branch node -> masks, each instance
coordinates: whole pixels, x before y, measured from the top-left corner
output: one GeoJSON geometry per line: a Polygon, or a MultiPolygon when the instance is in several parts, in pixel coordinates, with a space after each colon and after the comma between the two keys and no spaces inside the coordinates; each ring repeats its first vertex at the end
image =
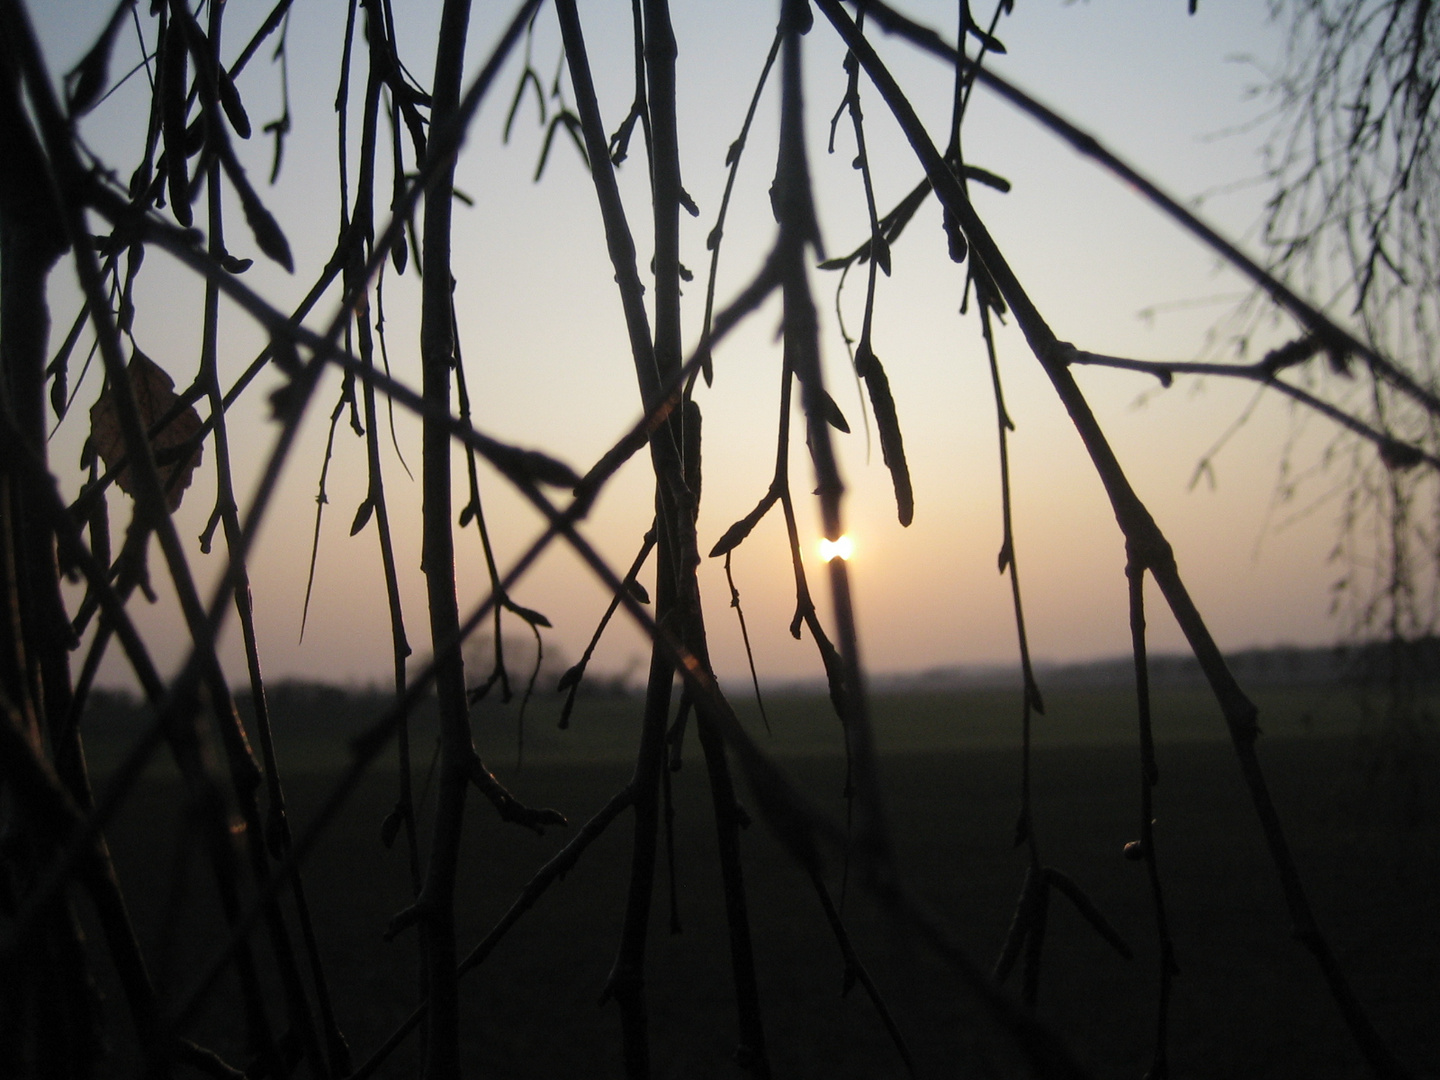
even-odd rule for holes
{"type": "Polygon", "coordinates": [[[532,830],[538,835],[543,835],[546,825],[567,826],[568,820],[557,810],[545,808],[539,809],[528,807],[521,803],[498,781],[472,749],[462,764],[463,773],[490,801],[499,813],[501,820],[521,825],[532,830]]]}
{"type": "Polygon", "coordinates": [[[392,917],[383,935],[383,939],[388,942],[393,940],[402,932],[421,921],[428,914],[429,902],[423,891],[414,903],[398,912],[392,917]]]}

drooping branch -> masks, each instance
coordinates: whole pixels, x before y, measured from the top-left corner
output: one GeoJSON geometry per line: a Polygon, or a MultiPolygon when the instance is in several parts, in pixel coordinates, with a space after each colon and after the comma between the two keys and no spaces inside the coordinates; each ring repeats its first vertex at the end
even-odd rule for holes
{"type": "Polygon", "coordinates": [[[1141,758],[1140,839],[1125,846],[1125,854],[1132,859],[1136,857],[1145,863],[1156,920],[1156,928],[1160,954],[1155,1048],[1149,1076],[1162,1080],[1168,1076],[1168,1022],[1172,983],[1179,970],[1166,912],[1165,897],[1159,874],[1154,825],[1153,790],[1159,779],[1153,739],[1144,610],[1144,569],[1134,563],[1127,568],[1130,604],[1130,618],[1136,686],[1141,758]]]}
{"type": "Polygon", "coordinates": [[[880,0],[863,0],[867,16],[887,31],[903,37],[917,47],[950,63],[967,66],[981,84],[1036,120],[1082,155],[1091,159],[1138,191],[1148,201],[1241,272],[1295,318],[1305,330],[1323,340],[1325,349],[1342,365],[1346,356],[1359,356],[1379,380],[1390,383],[1433,416],[1440,415],[1440,398],[1398,365],[1344,329],[1253,260],[1143,174],[1103,146],[1094,136],[1084,131],[991,70],[967,59],[933,30],[912,21],[880,0]]]}
{"type": "MultiPolygon", "coordinates": [[[[664,736],[674,670],[658,646],[652,649],[640,739],[632,781],[634,818],[630,873],[620,942],[602,997],[614,997],[620,1009],[625,1069],[631,1080],[647,1080],[650,1071],[648,1013],[645,994],[644,971],[659,822],[659,782],[664,763],[664,736]]],[[[600,114],[579,17],[573,0],[557,0],[556,8],[602,222],[620,296],[642,401],[648,411],[656,402],[661,381],[658,338],[652,340],[636,260],[634,240],[621,202],[600,114]]],[[[655,605],[658,617],[673,620],[677,596],[676,492],[668,487],[680,470],[678,410],[672,409],[650,434],[649,442],[656,479],[656,522],[657,544],[655,605]]],[[[657,304],[657,324],[667,319],[678,347],[678,308],[672,313],[657,304]]]]}
{"type": "MultiPolygon", "coordinates": [[[[183,1026],[201,1006],[221,972],[257,922],[263,904],[278,893],[280,887],[309,854],[357,786],[365,772],[433,686],[436,665],[433,660],[416,673],[403,694],[352,742],[352,761],[294,842],[270,881],[240,920],[174,1012],[172,1026],[183,1026]]],[[[625,455],[610,451],[588,475],[595,488],[579,493],[564,512],[556,512],[532,484],[523,492],[542,512],[550,510],[548,527],[515,562],[500,583],[506,590],[520,580],[554,539],[572,536],[607,582],[613,582],[627,606],[641,602],[572,530],[589,508],[593,496],[625,461],[625,455]]],[[[662,390],[660,402],[652,413],[641,418],[616,446],[633,446],[636,432],[652,430],[677,398],[686,380],[698,371],[704,356],[697,350],[662,390]]],[[[716,318],[716,343],[735,327],[742,316],[756,309],[775,284],[769,269],[763,269],[759,278],[716,318]]],[[[35,893],[41,902],[59,888],[78,853],[74,844],[56,863],[58,868],[35,893]]],[[[498,595],[491,592],[460,625],[456,646],[475,630],[493,610],[498,595]]],[[[119,803],[100,803],[79,840],[90,840],[119,803]]],[[[148,758],[148,749],[141,747],[117,774],[135,778],[148,758]]],[[[655,624],[646,613],[644,626],[653,631],[655,624]]],[[[164,691],[156,675],[152,683],[160,694],[164,691]]],[[[152,734],[158,740],[158,725],[152,734]]]]}
{"type": "MultiPolygon", "coordinates": [[[[452,368],[455,364],[452,310],[451,232],[454,162],[451,158],[435,170],[426,188],[421,262],[423,266],[420,342],[424,399],[428,409],[422,437],[423,556],[440,728],[438,792],[425,883],[412,909],[419,918],[429,984],[430,1015],[425,1052],[425,1080],[457,1080],[460,1075],[458,989],[452,973],[455,965],[454,895],[469,765],[474,755],[459,634],[452,527],[450,438],[442,426],[428,417],[450,413],[452,368]]],[[[447,0],[442,9],[432,93],[432,117],[437,124],[449,123],[457,108],[470,10],[469,0],[447,0]]]]}
{"type": "MultiPolygon", "coordinates": [[[[633,801],[633,790],[628,784],[607,802],[576,834],[563,848],[536,872],[503,916],[479,943],[473,947],[456,968],[455,975],[457,980],[481,965],[513,926],[535,905],[552,884],[560,880],[576,865],[585,851],[633,801]]],[[[364,1080],[375,1073],[424,1018],[428,1010],[428,1001],[422,1001],[361,1066],[348,1076],[347,1080],[364,1080]]]]}
{"type": "Polygon", "coordinates": [[[891,109],[945,208],[955,216],[968,239],[973,257],[980,260],[1004,297],[1077,430],[1108,495],[1135,564],[1148,570],[1158,582],[1220,705],[1280,880],[1296,935],[1314,955],[1335,1000],[1360,1049],[1376,1072],[1389,1077],[1406,1075],[1379,1036],[1356,999],[1314,917],[1255,752],[1257,708],[1238,685],[1180,577],[1170,545],[1134,491],[1063,359],[1064,350],[1021,286],[888,70],[836,0],[815,0],[856,55],[891,109]]]}
{"type": "Polygon", "coordinates": [[[1077,349],[1067,343],[1061,343],[1060,359],[1064,362],[1141,372],[1155,376],[1165,386],[1169,386],[1175,375],[1215,376],[1253,381],[1284,395],[1318,413],[1375,445],[1383,461],[1392,468],[1405,469],[1421,463],[1440,470],[1440,457],[1424,447],[1401,439],[1368,423],[1349,412],[1279,377],[1281,370],[1306,359],[1320,348],[1319,341],[1307,336],[1273,350],[1260,360],[1251,364],[1152,361],[1115,357],[1077,349]]]}

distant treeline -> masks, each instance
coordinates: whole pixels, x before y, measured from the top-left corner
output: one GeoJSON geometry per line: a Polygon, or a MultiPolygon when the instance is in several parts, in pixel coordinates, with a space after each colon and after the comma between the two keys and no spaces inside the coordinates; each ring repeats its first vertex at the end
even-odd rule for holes
{"type": "MultiPolygon", "coordinates": [[[[1397,643],[1382,642],[1328,647],[1282,646],[1242,650],[1226,655],[1227,662],[1242,686],[1324,685],[1383,686],[1395,677],[1430,686],[1440,681],[1440,638],[1431,636],[1397,643]]],[[[873,682],[875,689],[952,688],[1000,688],[1017,684],[1018,667],[997,665],[989,667],[948,666],[918,673],[878,677],[873,682]]],[[[1036,675],[1043,688],[1075,688],[1132,685],[1134,678],[1134,661],[1129,655],[1079,663],[1036,665],[1036,675]]],[[[1154,686],[1202,686],[1206,680],[1193,654],[1148,656],[1149,679],[1154,686]]]]}
{"type": "MultiPolygon", "coordinates": [[[[338,736],[355,735],[364,724],[380,716],[394,701],[394,690],[376,685],[337,685],[318,680],[284,679],[266,684],[265,700],[272,723],[278,730],[305,730],[316,734],[329,729],[338,736]]],[[[98,729],[131,724],[152,713],[133,693],[121,690],[98,688],[91,690],[85,711],[85,723],[98,729]]],[[[625,696],[633,690],[623,675],[584,678],[579,687],[579,695],[587,697],[625,696]]],[[[248,728],[255,718],[254,698],[248,688],[234,690],[237,707],[248,728]]],[[[534,698],[557,697],[554,675],[543,671],[533,690],[534,698]]],[[[434,719],[436,712],[434,698],[427,695],[412,715],[421,726],[434,719]]],[[[518,703],[528,679],[528,674],[511,679],[513,701],[518,703]]],[[[501,692],[495,687],[476,708],[493,708],[500,702],[501,692]]]]}
{"type": "MultiPolygon", "coordinates": [[[[1394,644],[1379,642],[1355,646],[1255,648],[1232,653],[1226,659],[1242,686],[1337,685],[1384,687],[1393,676],[1426,686],[1440,682],[1440,638],[1430,637],[1394,644]]],[[[331,724],[338,734],[352,734],[369,719],[379,716],[393,700],[392,692],[377,686],[341,686],[311,680],[284,680],[268,685],[265,698],[274,724],[285,729],[299,724],[312,732],[331,724]]],[[[924,689],[1002,689],[1016,684],[1018,670],[999,665],[986,667],[949,666],[916,673],[876,676],[871,687],[878,692],[924,689]]],[[[1073,664],[1039,664],[1035,670],[1043,688],[1078,688],[1129,685],[1134,679],[1133,660],[1127,656],[1073,664]]],[[[86,722],[100,728],[117,723],[131,723],[150,713],[131,693],[95,688],[86,707],[86,722]]],[[[1150,681],[1156,687],[1202,685],[1205,679],[1193,655],[1159,655],[1149,657],[1150,681]]],[[[610,696],[628,693],[628,684],[621,679],[602,679],[581,688],[590,693],[610,696]]],[[[773,685],[770,692],[824,692],[822,682],[773,685]]],[[[254,718],[253,702],[247,689],[236,693],[237,704],[247,724],[254,718]]],[[[433,700],[426,700],[417,711],[417,721],[423,724],[434,712],[433,700]]],[[[536,696],[553,696],[556,692],[542,680],[536,685],[536,696]]]]}
{"type": "MultiPolygon", "coordinates": [[[[273,726],[282,729],[293,729],[297,723],[314,732],[330,726],[338,736],[347,736],[357,733],[366,720],[376,717],[393,701],[393,694],[376,687],[341,686],[306,680],[282,680],[267,686],[265,698],[273,726]]],[[[84,723],[97,733],[119,726],[128,726],[152,716],[150,708],[128,691],[98,688],[91,691],[86,707],[84,723]]],[[[255,715],[253,698],[248,689],[236,692],[237,708],[250,731],[255,715]]],[[[427,699],[417,711],[422,719],[434,713],[434,701],[427,699]]]]}

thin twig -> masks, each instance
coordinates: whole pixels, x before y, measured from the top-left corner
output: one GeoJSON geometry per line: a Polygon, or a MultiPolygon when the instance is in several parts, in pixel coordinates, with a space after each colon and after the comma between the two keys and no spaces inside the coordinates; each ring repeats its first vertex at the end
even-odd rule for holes
{"type": "Polygon", "coordinates": [[[1255,753],[1257,709],[1237,683],[1181,579],[1168,541],[1136,494],[1063,359],[1065,351],[1026,294],[887,69],[835,0],[814,0],[859,58],[903,129],[943,205],[956,216],[970,244],[972,256],[979,259],[1010,306],[1036,356],[1070,416],[1103,483],[1134,558],[1155,577],[1218,700],[1278,874],[1297,938],[1312,952],[1354,1038],[1372,1068],[1383,1077],[1407,1075],[1380,1038],[1353,993],[1316,922],[1255,753]]]}

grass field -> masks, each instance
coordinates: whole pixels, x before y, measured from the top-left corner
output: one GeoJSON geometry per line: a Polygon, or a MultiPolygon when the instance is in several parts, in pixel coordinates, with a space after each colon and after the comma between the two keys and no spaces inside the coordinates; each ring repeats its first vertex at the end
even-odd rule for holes
{"type": "MultiPolygon", "coordinates": [[[[1014,748],[1018,743],[1019,697],[1012,689],[931,689],[884,692],[871,696],[876,744],[882,753],[924,752],[1014,748]]],[[[329,772],[345,766],[349,740],[389,703],[382,693],[307,687],[298,693],[283,686],[270,697],[283,772],[329,772]]],[[[560,698],[539,695],[525,708],[523,761],[536,764],[633,761],[641,708],[639,697],[581,697],[567,729],[559,730],[560,698]]],[[[1046,691],[1046,715],[1035,720],[1036,747],[1133,746],[1136,741],[1134,692],[1117,687],[1057,688],[1046,691]]],[[[834,713],[822,692],[768,693],[765,698],[768,731],[752,694],[736,691],[731,705],[767,752],[783,758],[825,756],[842,753],[841,733],[834,713]]],[[[1320,736],[1354,736],[1363,726],[1364,703],[1352,692],[1321,684],[1250,689],[1261,711],[1262,730],[1272,740],[1320,736]]],[[[1224,722],[1211,694],[1196,686],[1159,687],[1152,692],[1155,734],[1158,744],[1213,741],[1226,738],[1224,722]]],[[[487,699],[471,710],[475,738],[489,765],[512,768],[517,759],[519,697],[506,706],[487,699]]],[[[125,737],[142,719],[137,715],[105,718],[86,731],[87,749],[94,770],[104,773],[128,745],[125,737]]],[[[433,702],[413,721],[417,763],[435,743],[433,702]]],[[[167,775],[164,761],[154,775],[167,775]]]]}
{"type": "MultiPolygon", "coordinates": [[[[1309,955],[1290,939],[1278,886],[1216,709],[1199,690],[1175,689],[1157,695],[1157,845],[1180,966],[1171,1015],[1171,1062],[1176,1077],[1345,1077],[1366,1075],[1309,955]]],[[[1440,1073],[1440,826],[1434,811],[1411,827],[1390,806],[1389,785],[1366,781],[1353,704],[1330,688],[1262,692],[1262,757],[1312,901],[1358,996],[1398,1055],[1424,1076],[1440,1073]]],[[[1120,853],[1138,831],[1138,766],[1128,697],[1115,691],[1053,693],[1036,735],[1036,824],[1043,859],[1076,879],[1136,951],[1128,963],[1109,949],[1062,899],[1051,903],[1038,1010],[1098,1077],[1140,1077],[1152,1049],[1158,955],[1145,871],[1120,853]]],[[[874,710],[891,822],[906,878],[987,970],[998,954],[1024,873],[1024,856],[1011,847],[1019,768],[1012,695],[974,691],[879,696],[874,710]]],[[[508,1078],[621,1075],[618,1012],[597,1002],[616,947],[628,868],[630,818],[622,816],[463,984],[463,1049],[471,1075],[508,1078]]],[[[472,801],[458,896],[461,952],[486,934],[536,869],[627,779],[638,701],[582,701],[569,732],[556,732],[548,703],[528,717],[524,768],[515,772],[515,711],[477,713],[477,738],[491,765],[525,802],[561,808],[573,825],[541,837],[497,823],[488,806],[472,801]]],[[[842,961],[809,882],[759,823],[743,839],[769,1050],[777,1077],[903,1076],[901,1063],[861,989],[840,998],[842,961]]],[[[410,899],[403,850],[381,847],[378,827],[394,799],[394,779],[382,772],[366,779],[307,866],[305,875],[342,1025],[359,1062],[407,1015],[418,995],[413,938],[380,939],[388,919],[410,899]]],[[[671,936],[662,863],[647,974],[657,1077],[737,1077],[727,943],[705,774],[694,746],[675,782],[677,877],[682,934],[671,936]]],[[[110,834],[117,865],[163,989],[182,994],[215,941],[213,891],[200,865],[176,865],[185,819],[176,782],[160,770],[136,792],[110,834]]],[[[1018,1075],[1018,1056],[953,975],[852,891],[844,918],[927,1077],[1018,1075]]],[[[843,771],[835,722],[822,699],[793,696],[767,700],[772,736],[747,711],[746,722],[818,804],[841,816],[843,771]]],[[[312,718],[311,731],[285,731],[281,746],[297,831],[332,784],[347,718],[312,718]]],[[[232,1060],[243,1060],[231,981],[224,983],[196,1035],[232,1060]]],[[[417,1040],[411,1040],[378,1075],[415,1076],[417,1040]]],[[[116,1023],[115,1071],[125,1072],[124,1023],[116,1023]]],[[[428,758],[423,724],[417,734],[417,772],[428,758]]],[[[100,738],[92,752],[100,766],[116,748],[100,738]]]]}

